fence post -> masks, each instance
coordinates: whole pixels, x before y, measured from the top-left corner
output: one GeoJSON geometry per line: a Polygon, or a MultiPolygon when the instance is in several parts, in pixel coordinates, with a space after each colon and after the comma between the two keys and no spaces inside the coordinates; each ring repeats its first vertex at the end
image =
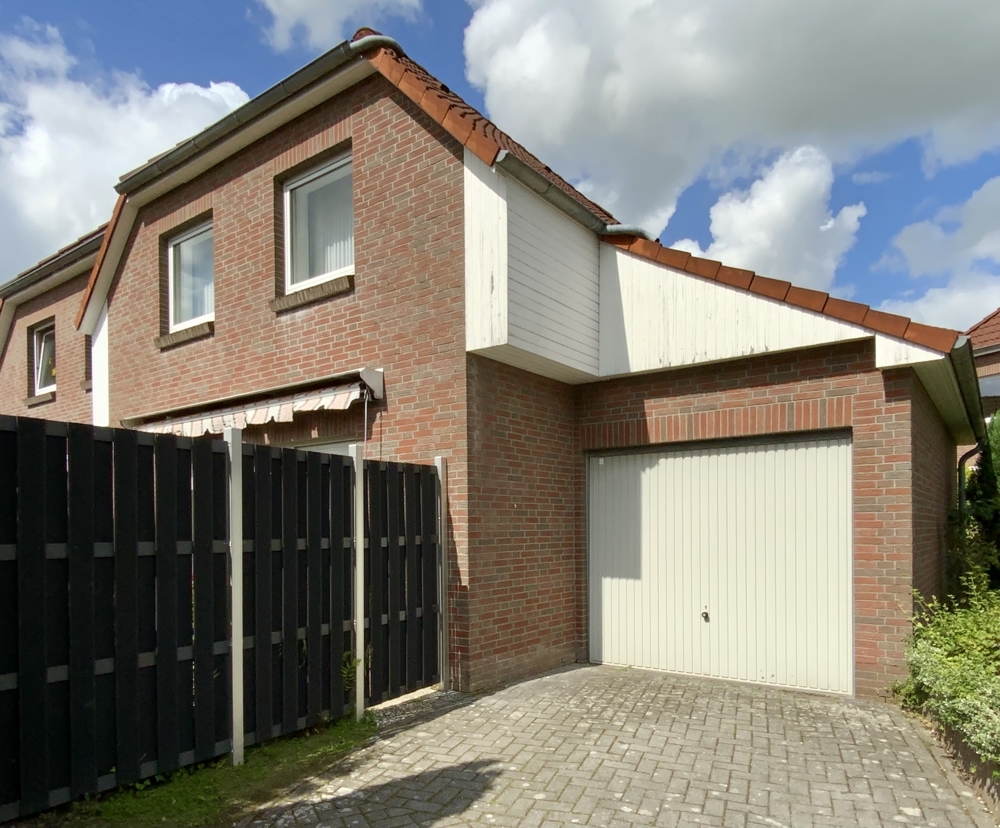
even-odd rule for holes
{"type": "Polygon", "coordinates": [[[438,483],[438,523],[437,527],[438,541],[438,571],[439,639],[438,650],[440,663],[441,689],[448,691],[451,687],[449,642],[448,635],[448,520],[447,472],[447,458],[438,455],[434,461],[437,469],[438,483]]]}
{"type": "Polygon", "coordinates": [[[243,617],[243,533],[242,430],[237,428],[224,428],[224,438],[227,444],[228,510],[229,554],[229,583],[231,634],[230,646],[231,654],[231,749],[233,765],[241,765],[244,761],[244,678],[243,617]]]}
{"type": "Polygon", "coordinates": [[[355,719],[360,720],[364,712],[365,674],[366,670],[364,641],[365,589],[364,546],[364,514],[365,492],[364,463],[364,443],[356,443],[351,446],[351,454],[354,465],[353,533],[354,561],[353,573],[354,577],[354,656],[356,660],[355,681],[355,719]]]}

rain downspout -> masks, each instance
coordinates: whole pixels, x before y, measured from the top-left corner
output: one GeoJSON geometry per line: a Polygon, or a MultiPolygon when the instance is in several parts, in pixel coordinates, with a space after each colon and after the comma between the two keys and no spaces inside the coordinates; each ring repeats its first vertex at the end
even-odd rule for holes
{"type": "Polygon", "coordinates": [[[966,465],[968,461],[978,454],[985,450],[978,444],[960,457],[958,465],[958,504],[960,525],[964,530],[966,513],[966,465]]]}

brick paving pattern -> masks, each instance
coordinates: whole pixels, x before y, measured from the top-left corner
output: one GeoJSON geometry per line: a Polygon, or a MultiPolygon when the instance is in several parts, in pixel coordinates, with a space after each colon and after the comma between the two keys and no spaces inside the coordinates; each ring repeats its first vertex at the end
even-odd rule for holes
{"type": "MultiPolygon", "coordinates": [[[[448,709],[431,718],[409,723],[395,710],[390,733],[327,773],[306,782],[244,824],[253,828],[405,826],[701,826],[786,828],[914,825],[932,828],[983,828],[996,825],[979,800],[956,776],[924,727],[892,706],[608,667],[568,669],[456,705],[454,696],[443,699],[448,709]]],[[[431,701],[421,700],[425,717],[431,701]]]]}

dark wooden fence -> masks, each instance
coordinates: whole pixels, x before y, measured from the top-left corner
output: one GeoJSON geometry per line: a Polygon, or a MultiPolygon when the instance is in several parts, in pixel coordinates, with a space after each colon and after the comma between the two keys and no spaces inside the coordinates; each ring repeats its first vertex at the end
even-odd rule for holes
{"type": "Polygon", "coordinates": [[[244,588],[244,688],[246,745],[314,725],[326,717],[340,718],[345,712],[348,698],[342,675],[345,651],[350,659],[352,606],[351,583],[353,566],[352,521],[353,464],[349,458],[245,444],[243,448],[244,588]]]}
{"type": "MultiPolygon", "coordinates": [[[[207,437],[192,439],[0,416],[0,822],[227,753],[232,729],[227,443],[207,437]]],[[[244,743],[262,741],[344,715],[353,696],[353,464],[350,458],[250,445],[242,446],[243,515],[244,743]]],[[[375,703],[438,682],[437,479],[435,467],[366,462],[366,700],[375,703]]]]}
{"type": "Polygon", "coordinates": [[[375,704],[438,682],[440,678],[438,670],[437,477],[436,467],[395,463],[365,462],[366,506],[366,643],[369,665],[366,695],[368,703],[375,704]]]}
{"type": "Polygon", "coordinates": [[[229,750],[228,601],[226,522],[226,444],[206,438],[192,440],[28,419],[0,418],[0,818],[8,819],[222,754],[229,750]]]}

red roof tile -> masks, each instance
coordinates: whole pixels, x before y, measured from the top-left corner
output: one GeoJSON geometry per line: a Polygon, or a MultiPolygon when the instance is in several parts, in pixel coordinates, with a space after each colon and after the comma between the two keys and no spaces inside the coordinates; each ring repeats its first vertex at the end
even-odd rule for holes
{"type": "Polygon", "coordinates": [[[970,328],[966,333],[971,338],[974,351],[1000,345],[1000,307],[970,328]]]}

